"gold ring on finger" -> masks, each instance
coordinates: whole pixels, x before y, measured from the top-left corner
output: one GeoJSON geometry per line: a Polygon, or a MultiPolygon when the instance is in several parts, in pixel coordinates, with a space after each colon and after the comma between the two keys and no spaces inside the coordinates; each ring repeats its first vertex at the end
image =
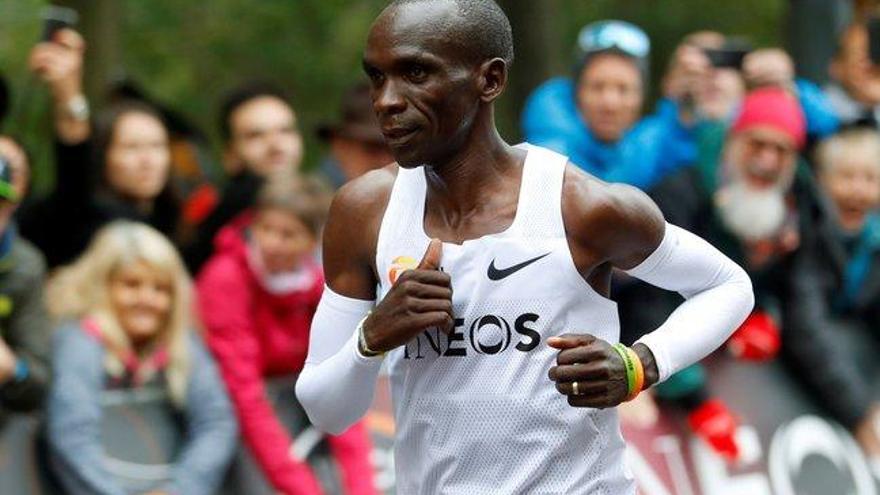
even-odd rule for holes
{"type": "Polygon", "coordinates": [[[573,395],[580,395],[577,381],[573,381],[572,384],[573,395]]]}

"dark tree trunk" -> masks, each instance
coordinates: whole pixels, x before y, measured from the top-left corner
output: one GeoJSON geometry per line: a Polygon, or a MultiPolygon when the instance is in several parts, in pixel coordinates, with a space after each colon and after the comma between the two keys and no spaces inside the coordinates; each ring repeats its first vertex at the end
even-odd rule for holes
{"type": "Polygon", "coordinates": [[[99,104],[103,98],[107,84],[115,77],[119,77],[122,73],[120,38],[119,27],[124,6],[124,2],[117,0],[57,0],[52,3],[73,8],[80,14],[80,20],[78,29],[86,39],[87,47],[87,52],[85,64],[85,88],[90,100],[99,104]]]}
{"type": "Polygon", "coordinates": [[[517,140],[520,135],[518,122],[522,106],[530,92],[544,80],[564,70],[568,52],[561,48],[558,28],[560,24],[558,17],[559,9],[557,0],[500,0],[500,4],[510,19],[514,31],[515,59],[506,93],[499,106],[499,121],[507,125],[502,125],[502,131],[508,139],[517,140]]]}

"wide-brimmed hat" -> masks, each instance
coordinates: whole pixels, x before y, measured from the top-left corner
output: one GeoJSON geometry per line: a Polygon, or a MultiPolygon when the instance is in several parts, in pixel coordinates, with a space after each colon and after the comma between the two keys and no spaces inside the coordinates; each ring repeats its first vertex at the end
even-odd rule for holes
{"type": "Polygon", "coordinates": [[[351,139],[371,144],[385,145],[385,141],[381,131],[373,109],[369,86],[365,84],[357,84],[346,92],[342,100],[340,111],[340,120],[335,123],[327,123],[318,127],[317,134],[319,138],[326,141],[335,136],[351,139]]]}

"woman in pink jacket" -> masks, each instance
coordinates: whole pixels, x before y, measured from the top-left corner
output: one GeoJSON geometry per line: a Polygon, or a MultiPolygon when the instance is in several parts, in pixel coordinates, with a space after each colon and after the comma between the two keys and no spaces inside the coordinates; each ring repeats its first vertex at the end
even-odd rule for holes
{"type": "MultiPolygon", "coordinates": [[[[315,184],[299,181],[274,180],[264,188],[252,213],[246,213],[222,229],[215,240],[216,252],[200,273],[197,282],[199,310],[206,329],[207,340],[219,364],[239,419],[240,427],[246,445],[268,481],[278,491],[290,495],[331,493],[339,489],[322,483],[303,458],[301,446],[278,416],[284,408],[301,409],[293,400],[284,400],[277,412],[267,392],[267,381],[296,376],[303,367],[308,348],[310,323],[321,296],[324,281],[320,266],[314,258],[319,230],[328,207],[327,195],[315,184]]],[[[327,438],[330,454],[335,461],[339,482],[345,494],[376,494],[369,456],[371,447],[365,427],[359,424],[339,436],[327,438]]]]}

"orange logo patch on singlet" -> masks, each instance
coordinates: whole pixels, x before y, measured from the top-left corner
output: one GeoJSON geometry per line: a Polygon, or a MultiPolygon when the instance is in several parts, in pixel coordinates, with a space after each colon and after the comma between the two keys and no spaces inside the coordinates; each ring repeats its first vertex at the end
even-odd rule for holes
{"type": "Polygon", "coordinates": [[[400,256],[393,259],[388,275],[391,286],[395,283],[398,278],[404,271],[417,268],[418,264],[418,261],[411,257],[407,256],[400,256]]]}

